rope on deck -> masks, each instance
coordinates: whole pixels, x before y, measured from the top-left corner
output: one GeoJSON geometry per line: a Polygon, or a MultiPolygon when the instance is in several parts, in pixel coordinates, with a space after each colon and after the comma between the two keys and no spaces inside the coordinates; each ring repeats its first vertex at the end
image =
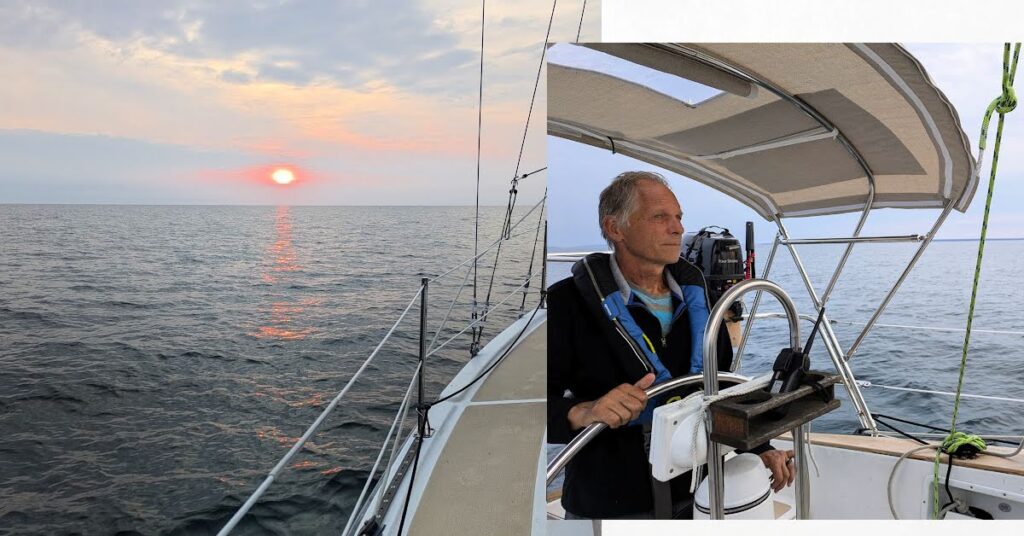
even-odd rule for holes
{"type": "Polygon", "coordinates": [[[1018,104],[1013,85],[1021,44],[1017,43],[1013,49],[1012,63],[1010,58],[1011,44],[1007,42],[1004,47],[1003,60],[1002,91],[988,106],[983,119],[979,143],[978,169],[979,174],[985,147],[989,123],[995,111],[999,114],[986,200],[979,240],[978,250],[961,359],[950,432],[936,453],[934,465],[933,494],[933,518],[938,520],[940,515],[939,494],[939,469],[941,454],[945,453],[950,456],[950,469],[952,465],[952,457],[957,455],[972,457],[986,448],[984,441],[979,437],[957,431],[956,426],[965,372],[977,295],[981,272],[986,235],[994,189],[1005,114],[1014,110],[1018,104]]]}

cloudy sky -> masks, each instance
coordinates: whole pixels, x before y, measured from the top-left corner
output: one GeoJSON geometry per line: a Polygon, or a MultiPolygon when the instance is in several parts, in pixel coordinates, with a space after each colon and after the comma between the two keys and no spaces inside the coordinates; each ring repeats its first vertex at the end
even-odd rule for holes
{"type": "MultiPolygon", "coordinates": [[[[557,249],[591,248],[603,244],[597,224],[596,208],[598,194],[611,178],[622,171],[637,169],[663,170],[608,151],[549,137],[549,244],[557,249]]],[[[1003,47],[1002,43],[944,44],[903,44],[921,62],[934,82],[954,104],[976,155],[982,117],[987,106],[1000,92],[1003,47]]],[[[1020,111],[1007,115],[988,237],[1015,238],[1024,237],[1024,152],[1024,118],[1014,115],[1020,111]]],[[[744,205],[712,189],[675,174],[666,174],[686,212],[684,225],[693,232],[706,225],[720,225],[742,234],[745,221],[755,221],[758,242],[770,241],[777,231],[774,224],[765,221],[744,205]]],[[[872,212],[862,235],[923,234],[932,226],[939,210],[882,209],[872,212]]],[[[947,239],[977,238],[980,230],[996,123],[995,117],[989,132],[989,152],[983,165],[981,183],[968,213],[952,212],[937,236],[947,239]]],[[[847,236],[854,229],[859,213],[833,216],[786,220],[790,233],[797,237],[847,236]]],[[[558,61],[559,49],[552,49],[553,61],[558,61]]]]}
{"type": "MultiPolygon", "coordinates": [[[[0,3],[0,131],[0,203],[307,204],[349,205],[474,204],[478,86],[481,2],[457,0],[304,1],[266,0],[252,2],[183,0],[156,3],[131,0],[16,0],[0,3]],[[285,187],[272,183],[270,173],[282,166],[294,172],[296,181],[285,187]]],[[[546,0],[488,4],[485,36],[482,204],[504,204],[516,162],[552,3],[546,0]]],[[[545,165],[544,92],[540,93],[520,171],[534,170],[545,165]]],[[[558,1],[551,40],[575,40],[580,21],[582,0],[558,1]]],[[[600,1],[588,1],[581,39],[598,39],[600,1]]],[[[531,188],[524,180],[524,202],[543,194],[543,177],[531,188]]]]}

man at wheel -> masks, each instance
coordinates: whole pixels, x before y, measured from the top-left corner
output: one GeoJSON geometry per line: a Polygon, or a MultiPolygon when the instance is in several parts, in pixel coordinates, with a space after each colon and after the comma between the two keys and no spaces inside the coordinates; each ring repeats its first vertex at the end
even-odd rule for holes
{"type": "MultiPolygon", "coordinates": [[[[702,342],[710,309],[702,275],[697,267],[680,258],[683,229],[681,206],[661,175],[649,172],[626,172],[618,176],[600,193],[599,218],[602,234],[612,248],[613,254],[592,254],[573,265],[573,276],[552,285],[548,294],[548,442],[567,443],[587,425],[604,421],[610,428],[593,440],[567,465],[561,500],[569,519],[641,519],[659,516],[689,517],[690,478],[683,476],[664,484],[651,479],[646,454],[653,408],[669,399],[647,400],[644,389],[676,377],[703,372],[702,342]]],[[[755,450],[773,474],[776,491],[795,480],[791,452],[774,451],[767,445],[755,450]]],[[[732,348],[725,328],[718,332],[718,370],[728,371],[732,360],[732,348]]]]}

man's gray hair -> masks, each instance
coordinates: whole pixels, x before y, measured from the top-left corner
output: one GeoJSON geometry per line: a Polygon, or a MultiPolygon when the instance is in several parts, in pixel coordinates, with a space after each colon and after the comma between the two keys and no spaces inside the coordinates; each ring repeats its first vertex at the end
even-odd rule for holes
{"type": "Polygon", "coordinates": [[[669,186],[665,178],[656,172],[644,171],[629,171],[619,174],[601,193],[599,199],[599,224],[602,236],[610,247],[614,247],[604,228],[605,217],[612,216],[620,227],[628,227],[630,215],[636,210],[638,186],[640,181],[647,180],[661,184],[668,188],[669,186]]]}

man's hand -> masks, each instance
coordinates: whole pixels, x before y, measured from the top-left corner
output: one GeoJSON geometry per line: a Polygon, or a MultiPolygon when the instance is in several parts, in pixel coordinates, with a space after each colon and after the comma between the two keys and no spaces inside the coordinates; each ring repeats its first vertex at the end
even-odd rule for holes
{"type": "Polygon", "coordinates": [[[759,454],[765,466],[772,471],[772,487],[774,491],[779,492],[783,487],[791,485],[794,481],[796,475],[795,464],[793,461],[794,454],[793,450],[784,451],[776,450],[770,450],[759,454]]]}
{"type": "Polygon", "coordinates": [[[584,402],[573,406],[568,413],[568,418],[572,430],[578,430],[596,422],[604,422],[611,428],[617,428],[638,417],[646,405],[647,401],[645,390],[653,384],[656,376],[650,372],[635,384],[624,383],[613,389],[596,401],[584,402]]]}

